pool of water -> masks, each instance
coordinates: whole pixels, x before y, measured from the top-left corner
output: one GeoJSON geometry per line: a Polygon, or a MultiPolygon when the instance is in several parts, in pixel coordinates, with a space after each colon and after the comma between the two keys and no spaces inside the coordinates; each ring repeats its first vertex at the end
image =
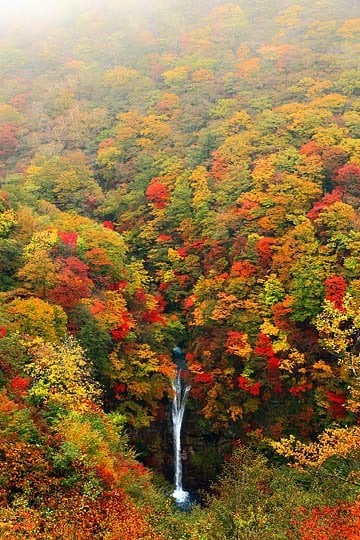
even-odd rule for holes
{"type": "Polygon", "coordinates": [[[171,495],[174,499],[174,503],[178,510],[182,512],[191,512],[193,508],[193,507],[198,501],[198,497],[195,491],[190,490],[188,491],[184,491],[177,497],[175,492],[171,495]]]}

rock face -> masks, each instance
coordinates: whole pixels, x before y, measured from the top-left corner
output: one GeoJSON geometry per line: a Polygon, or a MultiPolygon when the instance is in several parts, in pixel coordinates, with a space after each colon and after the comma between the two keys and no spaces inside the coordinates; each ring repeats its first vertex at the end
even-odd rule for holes
{"type": "MultiPolygon", "coordinates": [[[[218,474],[226,455],[230,453],[232,446],[232,440],[228,433],[215,433],[199,428],[190,405],[185,412],[183,423],[181,438],[183,474],[183,485],[185,489],[192,491],[207,490],[218,474]]],[[[171,485],[174,481],[174,456],[172,432],[171,407],[171,400],[164,401],[165,418],[136,434],[132,439],[139,452],[139,459],[154,470],[164,476],[171,485]]]]}
{"type": "Polygon", "coordinates": [[[191,418],[188,416],[184,424],[182,440],[183,456],[183,480],[184,486],[194,489],[207,489],[211,483],[219,473],[225,457],[231,450],[231,440],[219,434],[201,432],[192,428],[191,422],[191,418]]]}
{"type": "Polygon", "coordinates": [[[178,345],[174,347],[172,352],[173,360],[179,369],[183,370],[187,369],[186,360],[186,356],[185,352],[181,349],[182,348],[178,345]]]}
{"type": "MultiPolygon", "coordinates": [[[[197,421],[196,414],[192,408],[190,399],[189,406],[185,408],[181,434],[181,452],[182,472],[184,489],[195,491],[209,488],[209,486],[219,473],[225,457],[231,450],[233,436],[228,432],[222,434],[209,431],[201,427],[197,421]]],[[[135,435],[134,442],[140,454],[139,458],[156,471],[163,475],[172,485],[174,481],[174,446],[173,435],[172,402],[170,398],[164,398],[161,403],[164,414],[162,420],[153,424],[148,428],[135,435]]],[[[179,370],[187,371],[186,356],[183,346],[177,345],[172,350],[173,360],[179,370]]]]}

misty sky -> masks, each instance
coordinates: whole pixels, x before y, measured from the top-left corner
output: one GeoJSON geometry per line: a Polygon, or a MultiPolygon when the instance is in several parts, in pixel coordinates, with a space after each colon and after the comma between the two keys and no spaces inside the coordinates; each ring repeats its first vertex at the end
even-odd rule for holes
{"type": "MultiPolygon", "coordinates": [[[[60,22],[70,17],[83,9],[89,8],[95,5],[101,6],[103,2],[106,6],[106,0],[0,0],[0,26],[4,27],[16,25],[25,26],[34,26],[60,22]]],[[[118,1],[123,2],[123,0],[118,1]]]]}
{"type": "Polygon", "coordinates": [[[112,4],[124,7],[128,6],[131,11],[136,10],[141,10],[152,5],[153,0],[0,0],[0,27],[4,28],[16,26],[42,26],[53,23],[61,22],[77,14],[82,11],[92,7],[108,7],[112,4]]]}
{"type": "MultiPolygon", "coordinates": [[[[54,19],[65,16],[71,12],[71,7],[75,4],[84,4],[84,0],[4,0],[0,0],[2,22],[18,20],[24,22],[31,20],[41,19],[43,20],[54,19]]],[[[87,1],[86,4],[91,4],[91,1],[87,1]]]]}

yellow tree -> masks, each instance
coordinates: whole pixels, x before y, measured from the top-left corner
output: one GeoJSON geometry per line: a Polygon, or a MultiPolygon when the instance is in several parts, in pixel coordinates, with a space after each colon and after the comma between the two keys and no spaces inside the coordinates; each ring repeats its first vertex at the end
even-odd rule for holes
{"type": "Polygon", "coordinates": [[[38,338],[26,343],[31,362],[25,368],[27,372],[32,378],[32,384],[28,394],[37,404],[46,404],[50,402],[54,402],[73,410],[83,410],[87,408],[90,402],[98,400],[100,396],[100,390],[92,379],[90,365],[83,350],[74,338],[70,336],[59,345],[55,345],[38,338]]]}
{"type": "Polygon", "coordinates": [[[317,318],[315,324],[319,332],[323,347],[332,354],[336,356],[341,367],[342,376],[349,386],[350,397],[347,403],[347,408],[354,412],[360,411],[360,300],[347,294],[343,301],[343,305],[337,307],[332,300],[325,300],[322,312],[317,318]]]}
{"type": "Polygon", "coordinates": [[[31,290],[42,298],[46,298],[49,289],[55,285],[57,279],[56,274],[56,266],[50,255],[50,251],[57,241],[57,232],[53,229],[34,233],[29,244],[24,249],[24,265],[18,272],[18,278],[24,283],[25,287],[31,290]]]}
{"type": "Polygon", "coordinates": [[[5,306],[10,319],[9,328],[24,334],[34,337],[40,337],[53,343],[59,342],[60,339],[64,338],[66,331],[67,318],[63,309],[59,306],[50,304],[42,299],[35,297],[25,299],[21,298],[17,298],[5,306]]]}

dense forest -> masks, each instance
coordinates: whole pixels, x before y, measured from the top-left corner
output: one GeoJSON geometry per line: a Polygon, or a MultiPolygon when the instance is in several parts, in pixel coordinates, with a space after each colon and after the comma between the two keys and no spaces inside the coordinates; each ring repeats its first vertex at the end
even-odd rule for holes
{"type": "Polygon", "coordinates": [[[4,25],[0,39],[0,538],[8,540],[237,540],[355,540],[360,538],[360,142],[360,7],[357,0],[209,0],[156,0],[131,3],[111,0],[79,3],[68,16],[46,24],[40,20],[4,25]],[[191,386],[183,428],[184,485],[195,492],[196,503],[189,512],[181,512],[172,501],[173,457],[170,414],[176,368],[172,351],[178,345],[187,354],[183,378],[191,386]]]}

